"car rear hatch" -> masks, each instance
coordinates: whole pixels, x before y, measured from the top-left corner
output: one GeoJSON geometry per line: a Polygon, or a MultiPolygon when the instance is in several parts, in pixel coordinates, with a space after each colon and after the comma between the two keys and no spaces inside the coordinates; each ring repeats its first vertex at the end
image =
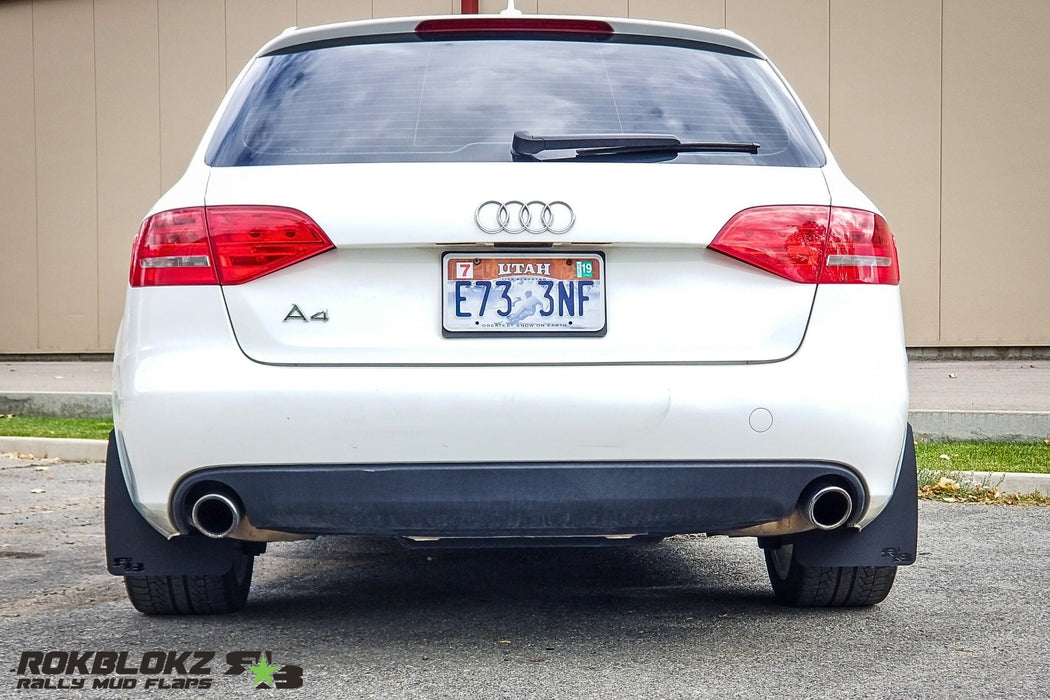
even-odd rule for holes
{"type": "MultiPolygon", "coordinates": [[[[789,357],[803,340],[816,287],[814,275],[772,274],[748,241],[754,221],[722,231],[738,212],[756,207],[796,207],[773,235],[786,257],[821,253],[829,206],[822,148],[800,108],[770,65],[743,42],[724,33],[671,29],[664,25],[553,18],[452,18],[408,24],[353,25],[282,37],[251,64],[233,92],[208,148],[209,179],[206,196],[213,247],[228,221],[233,239],[286,235],[297,252],[259,274],[219,274],[234,332],[245,354],[259,362],[296,365],[701,362],[767,362],[789,357]],[[267,224],[268,207],[285,207],[283,223],[267,224]],[[653,136],[686,145],[650,147],[653,136]],[[300,249],[298,235],[317,241],[300,249]]],[[[212,247],[219,262],[233,258],[212,247]]]]}
{"type": "Polygon", "coordinates": [[[244,284],[222,287],[237,340],[246,355],[260,362],[286,364],[405,364],[665,362],[751,362],[776,360],[792,355],[803,339],[816,286],[786,279],[706,248],[736,212],[777,201],[828,205],[827,189],[819,169],[610,163],[523,164],[519,163],[421,164],[362,164],[215,169],[208,187],[207,205],[280,205],[304,212],[323,230],[336,248],[244,284]],[[499,253],[502,262],[601,258],[601,288],[591,302],[604,305],[604,333],[581,335],[568,328],[542,335],[524,330],[501,330],[480,338],[448,332],[444,320],[451,304],[443,276],[443,256],[449,252],[459,259],[499,253]],[[576,218],[566,233],[484,233],[475,218],[476,210],[485,202],[565,202],[576,218]]]}

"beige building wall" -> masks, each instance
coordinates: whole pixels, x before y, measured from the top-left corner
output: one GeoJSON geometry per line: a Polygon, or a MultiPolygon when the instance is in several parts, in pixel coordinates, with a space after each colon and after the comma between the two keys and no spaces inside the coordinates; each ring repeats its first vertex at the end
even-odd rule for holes
{"type": "MultiPolygon", "coordinates": [[[[771,56],[799,92],[847,173],[882,207],[896,235],[901,253],[907,339],[910,346],[1050,346],[1050,233],[1045,212],[1050,208],[1050,33],[1050,3],[977,0],[517,0],[523,12],[586,13],[680,21],[729,28],[751,38],[771,56]]],[[[131,241],[144,212],[180,175],[223,93],[256,47],[288,26],[387,16],[459,12],[460,0],[0,0],[0,213],[0,354],[110,352],[122,309],[131,241]]],[[[482,12],[503,9],[505,0],[479,0],[482,12]]]]}

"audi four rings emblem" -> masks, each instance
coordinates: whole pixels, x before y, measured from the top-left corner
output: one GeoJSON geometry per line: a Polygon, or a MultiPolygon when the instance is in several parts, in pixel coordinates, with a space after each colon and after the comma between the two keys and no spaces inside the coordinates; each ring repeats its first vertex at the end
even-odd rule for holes
{"type": "Polygon", "coordinates": [[[475,212],[475,222],[479,229],[488,234],[504,233],[515,234],[526,232],[534,234],[539,234],[547,232],[560,235],[569,231],[575,223],[575,213],[569,205],[561,200],[548,203],[535,200],[525,202],[514,200],[503,202],[490,200],[481,204],[475,212]]]}

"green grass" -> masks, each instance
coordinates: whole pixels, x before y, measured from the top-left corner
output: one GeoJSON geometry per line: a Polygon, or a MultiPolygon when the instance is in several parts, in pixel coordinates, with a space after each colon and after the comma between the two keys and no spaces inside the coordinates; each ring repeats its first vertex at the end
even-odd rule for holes
{"type": "Polygon", "coordinates": [[[38,417],[0,414],[0,436],[71,438],[106,440],[113,427],[112,419],[93,419],[38,417]]]}
{"type": "Polygon", "coordinates": [[[972,471],[1038,473],[1050,473],[1050,444],[1043,442],[1031,443],[965,442],[918,442],[916,446],[916,457],[919,470],[932,470],[956,472],[972,471]]]}

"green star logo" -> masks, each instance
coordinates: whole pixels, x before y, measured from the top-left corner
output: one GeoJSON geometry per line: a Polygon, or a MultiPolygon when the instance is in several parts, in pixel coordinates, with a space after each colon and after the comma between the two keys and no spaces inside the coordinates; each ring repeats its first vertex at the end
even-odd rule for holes
{"type": "Polygon", "coordinates": [[[263,684],[274,686],[273,673],[282,667],[271,664],[264,654],[260,654],[258,662],[255,666],[249,666],[248,668],[254,675],[253,685],[257,686],[263,684]]]}

